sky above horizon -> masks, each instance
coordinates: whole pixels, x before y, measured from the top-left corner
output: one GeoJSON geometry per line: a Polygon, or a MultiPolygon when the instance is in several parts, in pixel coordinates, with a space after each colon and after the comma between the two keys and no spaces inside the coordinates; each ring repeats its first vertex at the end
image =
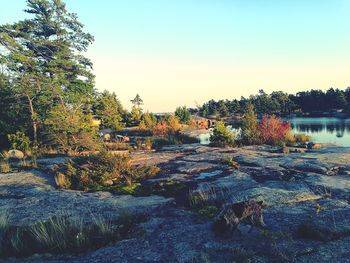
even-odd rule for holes
{"type": "MultiPolygon", "coordinates": [[[[66,0],[67,10],[78,14],[80,21],[85,25],[86,31],[94,35],[95,41],[86,54],[94,64],[94,73],[96,77],[96,88],[101,91],[105,89],[115,92],[125,107],[130,108],[130,101],[138,92],[144,101],[144,109],[156,112],[170,112],[180,105],[192,107],[212,99],[233,99],[258,93],[260,88],[268,92],[280,90],[290,93],[311,89],[345,88],[350,86],[350,0],[263,0],[99,0],[66,0]]],[[[0,0],[2,7],[0,13],[0,24],[13,22],[24,18],[25,0],[0,0]]]]}

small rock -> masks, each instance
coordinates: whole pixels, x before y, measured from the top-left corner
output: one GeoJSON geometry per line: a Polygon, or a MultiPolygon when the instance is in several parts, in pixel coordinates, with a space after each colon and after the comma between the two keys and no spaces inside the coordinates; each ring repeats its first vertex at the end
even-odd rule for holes
{"type": "Polygon", "coordinates": [[[15,149],[11,149],[13,150],[8,151],[9,158],[17,159],[19,160],[24,158],[24,153],[21,151],[15,149]]]}
{"type": "Polygon", "coordinates": [[[103,183],[103,185],[108,186],[112,186],[114,184],[113,180],[105,180],[103,183]]]}
{"type": "Polygon", "coordinates": [[[322,148],[322,145],[320,144],[316,144],[311,142],[307,144],[307,148],[310,149],[318,149],[322,148]]]}

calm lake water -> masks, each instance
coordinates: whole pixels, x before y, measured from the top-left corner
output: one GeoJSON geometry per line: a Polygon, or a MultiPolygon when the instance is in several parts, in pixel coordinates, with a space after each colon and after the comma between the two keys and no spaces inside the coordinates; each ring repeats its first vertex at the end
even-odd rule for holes
{"type": "Polygon", "coordinates": [[[339,145],[344,146],[350,147],[350,119],[343,119],[327,117],[313,118],[306,118],[297,117],[293,118],[285,119],[292,125],[293,132],[298,133],[304,133],[312,136],[313,141],[319,143],[334,143],[339,145]]]}
{"type": "MultiPolygon", "coordinates": [[[[350,147],[350,119],[343,119],[327,117],[313,118],[296,117],[292,118],[284,119],[291,124],[293,132],[296,133],[304,133],[312,137],[313,142],[320,143],[332,143],[344,146],[350,147]]],[[[209,134],[203,134],[199,136],[199,138],[202,144],[209,144],[209,134]]]]}

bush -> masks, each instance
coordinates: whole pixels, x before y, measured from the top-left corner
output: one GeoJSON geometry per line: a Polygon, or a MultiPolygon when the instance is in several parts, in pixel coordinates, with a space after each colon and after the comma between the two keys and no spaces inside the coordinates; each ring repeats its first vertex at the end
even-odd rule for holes
{"type": "Polygon", "coordinates": [[[57,172],[55,179],[58,187],[67,188],[78,190],[96,190],[107,189],[114,187],[119,187],[132,184],[141,180],[142,179],[146,179],[154,176],[159,172],[159,168],[155,166],[132,166],[130,156],[126,155],[113,155],[110,153],[104,151],[95,155],[84,157],[80,157],[73,160],[69,160],[64,167],[57,172]]]}
{"type": "Polygon", "coordinates": [[[9,165],[8,161],[4,161],[0,162],[0,173],[8,173],[12,171],[10,164],[9,165]]]}
{"type": "Polygon", "coordinates": [[[298,143],[303,143],[310,142],[312,139],[312,137],[308,135],[304,134],[300,133],[302,134],[296,134],[294,135],[295,139],[295,142],[298,143]]]}
{"type": "Polygon", "coordinates": [[[292,146],[296,144],[304,144],[311,141],[311,136],[304,134],[293,134],[291,130],[288,130],[286,133],[284,140],[287,145],[292,146]]]}
{"type": "Polygon", "coordinates": [[[268,116],[269,115],[264,115],[258,127],[262,137],[263,141],[263,143],[266,143],[272,145],[277,145],[283,142],[285,137],[287,133],[290,129],[290,125],[274,115],[268,116]]]}
{"type": "Polygon", "coordinates": [[[30,149],[30,140],[28,136],[27,136],[22,132],[17,132],[14,134],[8,134],[7,136],[10,146],[11,149],[14,149],[22,151],[23,153],[27,153],[30,149]]]}
{"type": "Polygon", "coordinates": [[[200,140],[197,138],[182,134],[178,134],[180,133],[177,134],[169,135],[165,137],[157,138],[153,139],[153,147],[157,149],[158,149],[164,146],[173,145],[191,144],[194,143],[200,143],[200,140]]]}
{"type": "Polygon", "coordinates": [[[222,121],[219,121],[215,127],[214,128],[213,132],[210,137],[210,141],[213,146],[225,147],[226,146],[233,146],[235,142],[235,134],[228,129],[222,121]]]}
{"type": "Polygon", "coordinates": [[[241,131],[241,139],[243,144],[248,145],[261,144],[262,141],[261,134],[258,128],[258,122],[257,117],[255,113],[253,105],[250,105],[247,111],[242,120],[241,131]]]}
{"type": "Polygon", "coordinates": [[[181,129],[181,125],[179,120],[176,116],[172,115],[165,117],[152,128],[152,134],[156,136],[164,136],[178,133],[181,129]]]}

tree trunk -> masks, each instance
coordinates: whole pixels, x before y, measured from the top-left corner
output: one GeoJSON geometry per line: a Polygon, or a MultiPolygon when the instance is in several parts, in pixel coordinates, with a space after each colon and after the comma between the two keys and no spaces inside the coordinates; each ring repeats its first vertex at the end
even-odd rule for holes
{"type": "Polygon", "coordinates": [[[26,95],[27,99],[28,99],[29,109],[31,114],[31,118],[33,133],[33,141],[34,145],[37,145],[38,141],[37,134],[37,122],[35,116],[35,112],[33,107],[32,98],[31,99],[29,95],[26,95]]]}

